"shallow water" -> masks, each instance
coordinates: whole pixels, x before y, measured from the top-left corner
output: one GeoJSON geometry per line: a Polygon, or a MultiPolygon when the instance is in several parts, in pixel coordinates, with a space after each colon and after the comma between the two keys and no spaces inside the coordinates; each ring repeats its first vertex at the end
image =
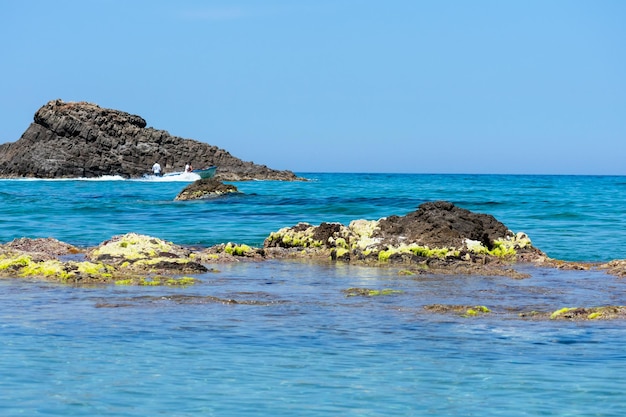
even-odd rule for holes
{"type": "MultiPolygon", "coordinates": [[[[521,281],[502,277],[399,275],[397,269],[271,261],[220,265],[219,271],[199,275],[200,284],[184,288],[106,287],[79,288],[19,279],[0,279],[0,415],[6,416],[146,416],[248,415],[461,416],[622,416],[625,412],[623,364],[626,358],[625,325],[622,321],[590,322],[537,321],[518,317],[519,311],[548,311],[569,306],[626,305],[625,281],[597,271],[566,271],[521,267],[533,277],[521,281]],[[425,304],[487,305],[493,313],[474,318],[424,312],[425,304]],[[377,297],[347,297],[344,291],[351,287],[398,290],[392,295],[377,297]]],[[[23,236],[52,236],[77,245],[94,245],[116,234],[132,231],[158,236],[178,243],[206,245],[228,241],[260,245],[269,232],[302,221],[314,223],[407,214],[424,201],[444,199],[474,211],[491,214],[515,231],[526,231],[536,245],[554,258],[595,261],[625,257],[623,177],[554,177],[427,175],[310,174],[314,181],[303,183],[250,182],[234,184],[245,194],[206,202],[172,202],[184,184],[124,181],[0,181],[0,242],[23,236]]]]}

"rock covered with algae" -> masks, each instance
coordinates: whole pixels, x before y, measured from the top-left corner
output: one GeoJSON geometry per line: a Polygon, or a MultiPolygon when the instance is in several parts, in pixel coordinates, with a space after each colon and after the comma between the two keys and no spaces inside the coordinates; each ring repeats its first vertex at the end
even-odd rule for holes
{"type": "Polygon", "coordinates": [[[552,320],[566,320],[573,321],[596,320],[601,320],[622,319],[626,318],[626,306],[602,306],[598,307],[564,307],[549,314],[549,318],[552,320]]]}
{"type": "Polygon", "coordinates": [[[0,246],[0,276],[9,277],[36,278],[74,284],[115,283],[145,285],[188,285],[194,282],[194,278],[178,276],[187,273],[202,273],[207,271],[206,267],[195,261],[195,255],[189,250],[157,238],[132,233],[115,237],[90,250],[84,251],[54,239],[18,239],[0,246]]]}
{"type": "Polygon", "coordinates": [[[73,246],[51,238],[39,238],[35,239],[21,238],[0,246],[0,276],[7,277],[30,277],[70,283],[89,282],[105,282],[113,277],[114,268],[103,263],[80,260],[81,250],[73,246]],[[62,260],[66,256],[68,260],[62,260]],[[75,261],[68,258],[76,258],[75,261]]]}
{"type": "Polygon", "coordinates": [[[526,320],[543,321],[549,321],[553,320],[564,321],[584,321],[626,319],[626,306],[614,306],[614,305],[595,307],[568,307],[562,308],[552,311],[523,311],[515,314],[515,309],[511,308],[505,308],[500,311],[495,311],[485,306],[479,305],[460,305],[432,304],[423,307],[424,311],[431,314],[450,314],[465,317],[498,317],[502,319],[515,317],[526,320]]]}
{"type": "Polygon", "coordinates": [[[289,249],[295,256],[328,255],[331,259],[351,261],[427,263],[432,266],[444,266],[461,262],[472,264],[501,263],[547,259],[547,256],[533,246],[528,236],[523,233],[514,233],[490,215],[473,213],[444,201],[423,203],[416,211],[403,216],[392,216],[374,221],[362,220],[351,221],[348,226],[338,223],[322,223],[318,226],[302,223],[273,232],[264,242],[264,248],[271,254],[273,248],[289,249]]]}
{"type": "Polygon", "coordinates": [[[121,270],[158,273],[164,271],[173,271],[183,273],[199,273],[206,272],[207,268],[197,261],[197,256],[189,249],[158,238],[134,233],[115,236],[109,240],[104,242],[97,247],[87,252],[85,257],[94,262],[105,262],[121,270]]]}
{"type": "Polygon", "coordinates": [[[464,317],[475,317],[491,313],[491,309],[485,306],[479,305],[457,305],[435,304],[424,306],[424,310],[432,313],[443,314],[453,314],[458,315],[464,317]]]}
{"type": "Polygon", "coordinates": [[[194,182],[183,189],[174,199],[178,201],[193,200],[199,200],[213,198],[232,193],[238,193],[237,187],[231,184],[225,184],[214,178],[208,178],[206,179],[201,179],[194,182]]]}

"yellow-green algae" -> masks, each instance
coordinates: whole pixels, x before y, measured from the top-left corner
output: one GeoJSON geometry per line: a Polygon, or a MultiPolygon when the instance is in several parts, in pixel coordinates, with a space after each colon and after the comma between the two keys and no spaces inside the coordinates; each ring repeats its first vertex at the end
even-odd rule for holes
{"type": "Polygon", "coordinates": [[[157,238],[133,233],[129,233],[121,236],[118,236],[94,249],[89,255],[92,259],[107,256],[113,258],[120,258],[130,261],[145,258],[154,258],[158,256],[162,253],[175,253],[180,251],[175,245],[157,238]]]}
{"type": "Polygon", "coordinates": [[[190,277],[183,277],[177,278],[158,276],[152,277],[144,277],[133,279],[124,279],[115,281],[115,285],[126,286],[131,286],[135,285],[142,286],[187,286],[195,284],[198,281],[194,278],[190,277]]]}
{"type": "Polygon", "coordinates": [[[400,290],[395,290],[387,288],[380,290],[375,289],[359,288],[350,288],[344,291],[347,297],[358,296],[374,297],[379,296],[397,294],[404,293],[400,290]]]}
{"type": "Polygon", "coordinates": [[[434,248],[432,249],[427,246],[423,246],[415,244],[403,245],[392,247],[386,250],[382,250],[378,252],[378,257],[379,261],[384,262],[388,261],[391,256],[398,254],[411,254],[424,257],[444,259],[448,257],[458,257],[460,253],[459,251],[452,248],[434,248]]]}
{"type": "Polygon", "coordinates": [[[12,257],[4,254],[0,260],[0,272],[6,273],[10,269],[12,273],[16,273],[21,277],[41,277],[63,281],[83,276],[101,281],[105,281],[111,279],[114,268],[108,265],[86,261],[80,262],[68,261],[70,262],[62,262],[56,259],[39,261],[33,261],[30,255],[22,254],[16,254],[12,257]]]}
{"type": "Polygon", "coordinates": [[[331,237],[329,239],[330,243],[333,243],[338,250],[341,249],[346,250],[342,253],[348,252],[349,250],[349,246],[345,239],[341,237],[335,239],[331,237]]]}
{"type": "Polygon", "coordinates": [[[626,306],[600,306],[602,307],[578,308],[567,307],[555,311],[550,315],[550,319],[555,320],[597,320],[601,319],[605,320],[619,318],[626,318],[626,306]]]}
{"type": "Polygon", "coordinates": [[[240,245],[237,245],[229,242],[225,247],[224,250],[227,253],[231,255],[238,256],[243,256],[253,251],[253,249],[249,246],[244,244],[240,245]]]}
{"type": "Polygon", "coordinates": [[[155,258],[140,259],[134,262],[130,263],[125,262],[121,265],[125,265],[128,267],[132,267],[136,269],[138,267],[141,269],[145,269],[149,267],[153,267],[165,261],[169,264],[176,264],[182,267],[190,262],[190,259],[173,258],[153,257],[155,258]]]}
{"type": "Polygon", "coordinates": [[[439,247],[434,248],[414,243],[389,246],[382,250],[378,247],[382,242],[381,238],[372,238],[379,225],[379,221],[370,221],[361,219],[352,221],[347,228],[340,224],[337,230],[324,242],[313,238],[317,228],[307,223],[300,223],[296,226],[283,228],[276,232],[272,232],[266,240],[266,245],[271,246],[314,248],[326,246],[336,250],[330,254],[332,258],[339,259],[352,251],[358,251],[365,257],[375,254],[380,262],[386,262],[394,255],[411,254],[422,257],[443,259],[450,258],[459,258],[462,250],[477,254],[484,254],[500,258],[513,258],[517,253],[516,249],[523,248],[531,245],[530,239],[522,232],[494,241],[493,247],[489,249],[480,242],[466,239],[465,248],[439,247]]]}
{"type": "Polygon", "coordinates": [[[190,258],[185,256],[190,252],[184,249],[175,247],[158,239],[134,234],[129,234],[106,243],[91,253],[91,261],[62,261],[58,259],[34,260],[31,254],[20,252],[8,252],[0,253],[0,274],[13,277],[35,277],[64,282],[98,283],[112,282],[116,277],[120,283],[143,285],[189,285],[196,281],[191,278],[173,278],[163,277],[139,280],[134,270],[140,269],[140,272],[152,271],[159,268],[161,263],[166,263],[166,269],[179,265],[182,272],[187,265],[191,265],[190,258]],[[130,260],[126,260],[117,266],[97,260],[99,255],[104,260],[118,261],[123,260],[120,256],[128,256],[130,260]]]}
{"type": "Polygon", "coordinates": [[[558,318],[571,311],[575,309],[576,308],[566,307],[555,311],[550,315],[550,319],[554,319],[558,318]]]}
{"type": "Polygon", "coordinates": [[[294,247],[321,247],[325,243],[320,240],[313,239],[313,234],[315,230],[315,227],[306,223],[299,223],[298,226],[304,230],[293,230],[293,228],[287,227],[281,229],[276,232],[271,232],[267,240],[271,242],[277,241],[283,244],[279,246],[294,247]]]}
{"type": "Polygon", "coordinates": [[[192,270],[199,270],[203,268],[201,264],[192,260],[191,250],[154,237],[132,233],[116,236],[86,254],[91,261],[100,260],[116,265],[121,269],[128,271],[147,272],[155,273],[159,271],[176,269],[180,272],[188,272],[192,270]]]}
{"type": "MultiPolygon", "coordinates": [[[[343,257],[350,252],[347,248],[340,247],[336,247],[338,248],[334,249],[334,256],[337,258],[341,258],[343,257]]],[[[332,258],[332,255],[331,256],[332,258]]]]}
{"type": "Polygon", "coordinates": [[[3,271],[7,269],[16,269],[21,268],[27,265],[31,262],[31,257],[27,255],[22,254],[14,257],[8,257],[5,253],[0,256],[0,271],[3,271]]]}
{"type": "Polygon", "coordinates": [[[492,312],[488,307],[481,305],[470,306],[464,305],[456,305],[436,304],[423,306],[425,310],[436,313],[453,313],[458,314],[465,318],[474,317],[492,312]]]}
{"type": "Polygon", "coordinates": [[[496,239],[494,242],[493,248],[490,250],[481,243],[483,242],[467,239],[465,241],[465,245],[468,251],[477,254],[485,254],[501,258],[514,257],[517,253],[516,248],[525,248],[531,246],[531,241],[525,233],[520,232],[513,236],[500,239],[496,239]]]}
{"type": "Polygon", "coordinates": [[[467,317],[472,317],[476,316],[480,314],[483,314],[491,312],[491,310],[485,306],[475,306],[472,308],[467,309],[464,316],[467,317]]]}

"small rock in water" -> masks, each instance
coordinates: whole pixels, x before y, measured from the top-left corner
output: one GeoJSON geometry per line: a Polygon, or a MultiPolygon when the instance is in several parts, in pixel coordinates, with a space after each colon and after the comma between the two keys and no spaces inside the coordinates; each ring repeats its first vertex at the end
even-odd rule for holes
{"type": "Polygon", "coordinates": [[[223,183],[213,178],[206,179],[202,179],[198,180],[186,187],[176,196],[175,200],[194,200],[210,198],[230,193],[237,193],[238,189],[233,185],[223,183]]]}

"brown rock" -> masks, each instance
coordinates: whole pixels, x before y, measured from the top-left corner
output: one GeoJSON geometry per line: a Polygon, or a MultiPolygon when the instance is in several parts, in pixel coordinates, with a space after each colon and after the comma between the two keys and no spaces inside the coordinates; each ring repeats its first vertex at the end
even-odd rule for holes
{"type": "Polygon", "coordinates": [[[194,200],[210,198],[230,193],[237,193],[238,191],[235,185],[225,184],[213,178],[208,179],[202,179],[198,180],[184,188],[177,196],[174,200],[194,200]]]}
{"type": "Polygon", "coordinates": [[[489,251],[493,248],[495,240],[514,235],[507,227],[492,216],[487,214],[474,213],[445,201],[436,201],[421,204],[417,210],[404,216],[390,216],[380,220],[378,227],[373,236],[397,245],[400,241],[433,247],[462,247],[467,239],[481,242],[489,251]]]}

